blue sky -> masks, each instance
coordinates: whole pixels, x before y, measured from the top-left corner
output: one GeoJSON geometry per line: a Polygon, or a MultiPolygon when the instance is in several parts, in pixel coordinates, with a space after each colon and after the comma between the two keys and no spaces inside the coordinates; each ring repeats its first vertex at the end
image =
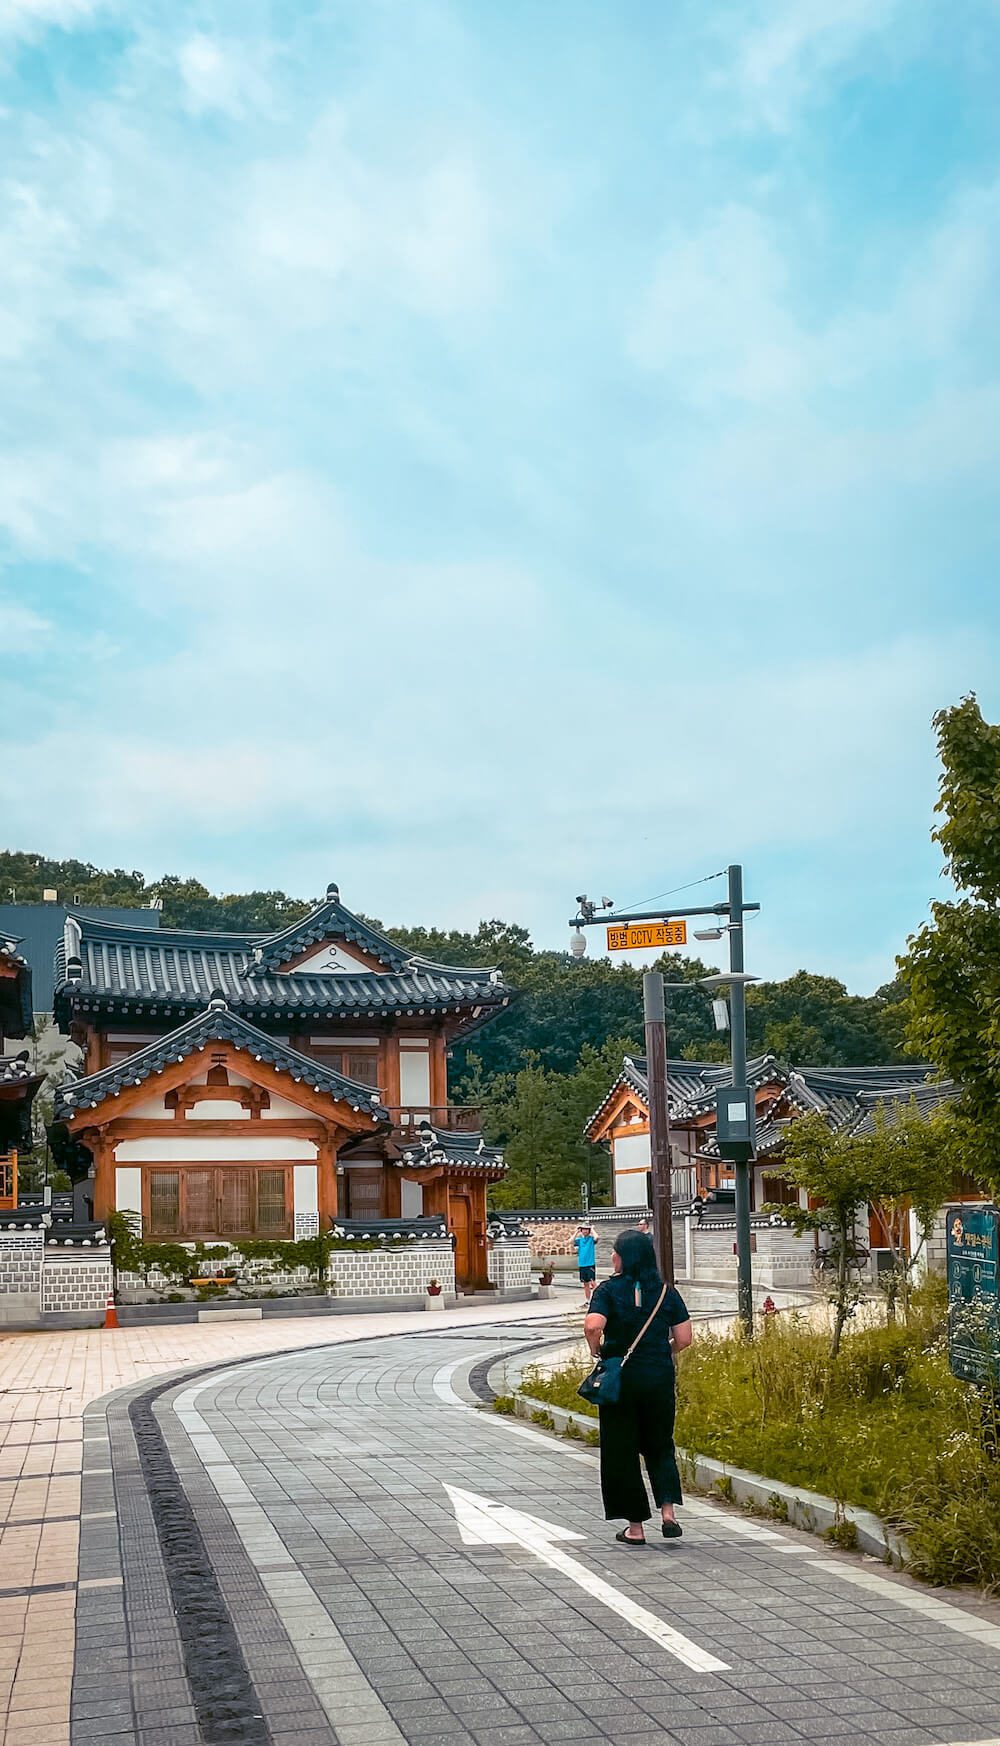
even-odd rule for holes
{"type": "Polygon", "coordinates": [[[997,719],[1000,150],[998,11],[917,0],[506,0],[205,0],[8,0],[0,16],[0,637],[7,655],[0,735],[0,808],[6,845],[203,878],[214,890],[269,886],[315,895],[335,876],[347,901],[389,920],[472,926],[484,914],[523,920],[540,943],[561,945],[577,891],[640,900],[741,858],[761,911],[749,967],[772,976],[806,965],[871,990],[938,889],[939,856],[928,840],[937,780],[931,714],[970,689],[997,719]]]}

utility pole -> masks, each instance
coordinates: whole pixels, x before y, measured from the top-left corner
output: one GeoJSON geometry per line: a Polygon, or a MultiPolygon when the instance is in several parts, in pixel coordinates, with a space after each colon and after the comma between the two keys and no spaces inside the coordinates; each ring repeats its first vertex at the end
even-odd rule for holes
{"type": "Polygon", "coordinates": [[[662,973],[653,971],[643,974],[643,996],[649,1106],[653,1231],[660,1273],[665,1282],[672,1286],[674,1282],[671,1164],[664,980],[662,973]]]}
{"type": "MultiPolygon", "coordinates": [[[[728,867],[729,949],[731,974],[730,999],[732,1079],[734,1089],[745,1087],[747,1082],[746,987],[742,978],[744,971],[744,916],[742,866],[734,864],[728,867]]],[[[738,1312],[745,1334],[753,1337],[753,1308],[750,1209],[750,1163],[747,1157],[735,1160],[737,1253],[738,1269],[738,1312]]]]}
{"type": "MultiPolygon", "coordinates": [[[[750,1211],[750,1167],[755,1151],[756,1127],[754,1097],[747,1084],[746,983],[757,979],[745,973],[744,933],[745,915],[759,911],[760,904],[744,902],[741,865],[733,864],[727,869],[728,889],[726,902],[684,908],[615,912],[611,898],[603,898],[600,903],[578,895],[578,914],[570,919],[572,956],[579,958],[587,952],[583,929],[604,924],[617,930],[625,923],[700,917],[714,918],[717,925],[695,935],[695,939],[718,939],[727,930],[730,944],[730,971],[698,979],[696,986],[716,994],[724,985],[729,987],[730,1007],[732,1084],[718,1088],[716,1126],[720,1157],[732,1162],[735,1170],[739,1316],[746,1336],[753,1336],[753,1310],[750,1211]]],[[[654,1228],[663,1278],[673,1275],[670,1163],[663,980],[654,972],[643,977],[649,1086],[654,1228]],[[662,1102],[657,1078],[662,1061],[662,1102]],[[658,992],[648,992],[652,981],[659,984],[658,992]]],[[[614,949],[627,949],[625,943],[617,940],[614,949]]]]}

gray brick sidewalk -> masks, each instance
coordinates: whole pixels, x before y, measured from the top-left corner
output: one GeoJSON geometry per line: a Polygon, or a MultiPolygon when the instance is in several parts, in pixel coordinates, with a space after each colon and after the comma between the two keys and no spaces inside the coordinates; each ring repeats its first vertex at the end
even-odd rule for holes
{"type": "Polygon", "coordinates": [[[234,1369],[118,1395],[86,1415],[82,1575],[103,1585],[81,1590],[72,1742],[108,1737],[108,1746],[398,1746],[511,1746],[629,1739],[634,1746],[788,1746],[795,1742],[929,1746],[992,1741],[1000,1734],[1000,1632],[990,1611],[943,1600],[795,1535],[766,1528],[702,1501],[686,1511],[684,1541],[634,1553],[616,1545],[601,1516],[594,1458],[461,1403],[448,1380],[488,1354],[529,1337],[512,1327],[375,1341],[257,1361],[234,1369]],[[525,1543],[464,1544],[446,1485],[575,1533],[551,1566],[525,1543]],[[723,1665],[717,1672],[689,1666],[579,1583],[604,1582],[723,1665]]]}

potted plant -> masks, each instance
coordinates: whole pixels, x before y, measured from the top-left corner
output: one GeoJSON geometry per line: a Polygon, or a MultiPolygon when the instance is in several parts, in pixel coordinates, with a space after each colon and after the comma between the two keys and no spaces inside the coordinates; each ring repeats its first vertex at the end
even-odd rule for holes
{"type": "Polygon", "coordinates": [[[425,1309],[429,1311],[434,1310],[442,1310],[444,1306],[444,1297],[441,1283],[436,1278],[432,1278],[425,1287],[425,1309]]]}
{"type": "Polygon", "coordinates": [[[551,1258],[544,1258],[542,1264],[542,1268],[539,1277],[539,1297],[545,1299],[553,1297],[555,1293],[554,1280],[554,1266],[551,1258]]]}

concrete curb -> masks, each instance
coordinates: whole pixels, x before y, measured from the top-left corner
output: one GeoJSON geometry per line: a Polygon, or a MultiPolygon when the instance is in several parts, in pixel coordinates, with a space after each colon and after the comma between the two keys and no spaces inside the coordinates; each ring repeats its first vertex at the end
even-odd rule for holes
{"type": "MultiPolygon", "coordinates": [[[[783,1522],[821,1537],[828,1529],[848,1524],[855,1528],[857,1549],[897,1568],[904,1568],[909,1557],[905,1539],[870,1511],[847,1504],[841,1506],[825,1495],[757,1475],[706,1456],[694,1454],[679,1447],[677,1453],[685,1483],[690,1490],[744,1506],[774,1522],[783,1522]]],[[[598,1422],[589,1414],[573,1412],[514,1390],[515,1415],[574,1441],[589,1442],[598,1422]]]]}

